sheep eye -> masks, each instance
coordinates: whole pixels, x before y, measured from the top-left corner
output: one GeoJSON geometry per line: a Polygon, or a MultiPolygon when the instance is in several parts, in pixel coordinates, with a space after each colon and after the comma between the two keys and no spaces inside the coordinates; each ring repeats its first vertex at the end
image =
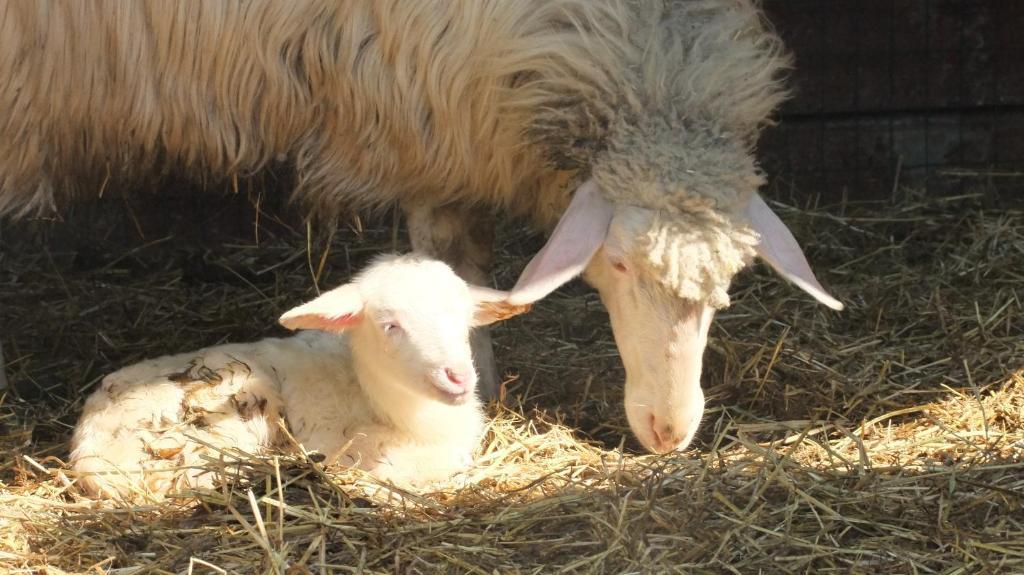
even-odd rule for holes
{"type": "Polygon", "coordinates": [[[612,260],[611,263],[612,267],[617,271],[621,273],[626,273],[630,270],[624,263],[618,260],[612,260]]]}
{"type": "Polygon", "coordinates": [[[383,324],[384,333],[393,335],[401,332],[401,326],[396,322],[387,322],[383,324]]]}

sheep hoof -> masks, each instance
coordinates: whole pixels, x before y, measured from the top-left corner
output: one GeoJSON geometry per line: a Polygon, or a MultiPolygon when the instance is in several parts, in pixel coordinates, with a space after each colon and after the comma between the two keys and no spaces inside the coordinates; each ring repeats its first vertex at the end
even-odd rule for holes
{"type": "Polygon", "coordinates": [[[472,333],[471,344],[474,361],[479,375],[478,384],[479,392],[483,401],[487,402],[499,399],[499,394],[501,379],[495,358],[490,333],[486,328],[478,328],[472,333]]]}

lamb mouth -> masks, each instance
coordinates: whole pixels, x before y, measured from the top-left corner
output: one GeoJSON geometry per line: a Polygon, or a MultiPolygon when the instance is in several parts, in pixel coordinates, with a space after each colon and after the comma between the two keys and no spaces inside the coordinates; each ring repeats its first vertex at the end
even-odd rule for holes
{"type": "Polygon", "coordinates": [[[459,404],[464,402],[469,397],[470,391],[468,388],[453,389],[452,386],[436,383],[432,381],[433,386],[437,391],[445,402],[451,404],[459,404]]]}

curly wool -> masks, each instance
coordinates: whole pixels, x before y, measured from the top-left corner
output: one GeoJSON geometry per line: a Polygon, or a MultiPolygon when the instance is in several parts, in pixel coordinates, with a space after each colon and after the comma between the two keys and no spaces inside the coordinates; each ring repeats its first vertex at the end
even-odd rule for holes
{"type": "Polygon", "coordinates": [[[730,303],[728,289],[731,279],[752,260],[758,235],[748,227],[736,224],[711,210],[694,213],[675,213],[659,212],[642,237],[641,246],[645,253],[647,263],[654,276],[660,278],[664,286],[680,298],[701,301],[716,309],[728,307],[730,303]]]}
{"type": "Polygon", "coordinates": [[[731,213],[746,204],[755,190],[764,183],[753,157],[740,141],[710,124],[701,123],[684,117],[676,120],[649,116],[644,118],[620,119],[610,131],[607,148],[598,155],[592,175],[608,200],[618,204],[633,205],[676,213],[696,213],[712,209],[731,213]]]}
{"type": "Polygon", "coordinates": [[[717,309],[729,305],[727,291],[732,277],[753,259],[758,236],[747,224],[743,209],[764,181],[752,152],[761,128],[769,122],[768,115],[786,96],[777,73],[789,64],[777,37],[767,30],[754,3],[727,0],[720,2],[635,3],[629,47],[618,46],[630,65],[623,69],[616,91],[605,91],[604,106],[583,106],[587,113],[568,125],[574,143],[596,141],[600,144],[582,148],[593,179],[607,199],[615,204],[635,206],[656,211],[649,227],[640,233],[644,259],[664,286],[681,298],[702,301],[717,309]]]}
{"type": "Polygon", "coordinates": [[[733,138],[715,132],[714,128],[684,119],[677,122],[656,118],[620,123],[613,128],[608,148],[600,154],[592,176],[606,198],[615,203],[636,205],[655,210],[656,215],[640,242],[651,272],[679,298],[702,301],[715,309],[729,306],[728,288],[732,277],[752,260],[758,237],[754,231],[733,218],[763,181],[752,156],[733,138]]]}

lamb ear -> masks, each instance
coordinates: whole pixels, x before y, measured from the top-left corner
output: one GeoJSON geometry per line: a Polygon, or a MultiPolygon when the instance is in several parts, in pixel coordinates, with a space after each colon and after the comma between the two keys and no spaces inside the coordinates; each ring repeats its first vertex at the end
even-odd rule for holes
{"type": "Polygon", "coordinates": [[[582,272],[605,240],[614,211],[614,205],[603,198],[596,184],[589,179],[577,189],[573,198],[544,247],[536,254],[526,267],[511,292],[508,303],[515,305],[532,303],[544,297],[582,272]]]}
{"type": "Polygon", "coordinates": [[[473,322],[474,327],[484,326],[522,314],[530,310],[533,304],[511,304],[508,300],[510,296],[509,292],[471,285],[470,291],[475,303],[473,322]]]}
{"type": "Polygon", "coordinates": [[[280,325],[292,330],[309,329],[333,332],[341,332],[361,321],[364,303],[356,285],[352,284],[347,284],[325,293],[313,300],[290,310],[282,315],[279,320],[280,325]]]}
{"type": "Polygon", "coordinates": [[[835,310],[842,310],[844,305],[827,293],[817,280],[796,240],[790,231],[759,195],[754,193],[746,209],[751,225],[760,236],[760,242],[756,249],[759,256],[779,274],[799,287],[823,304],[835,310]]]}

